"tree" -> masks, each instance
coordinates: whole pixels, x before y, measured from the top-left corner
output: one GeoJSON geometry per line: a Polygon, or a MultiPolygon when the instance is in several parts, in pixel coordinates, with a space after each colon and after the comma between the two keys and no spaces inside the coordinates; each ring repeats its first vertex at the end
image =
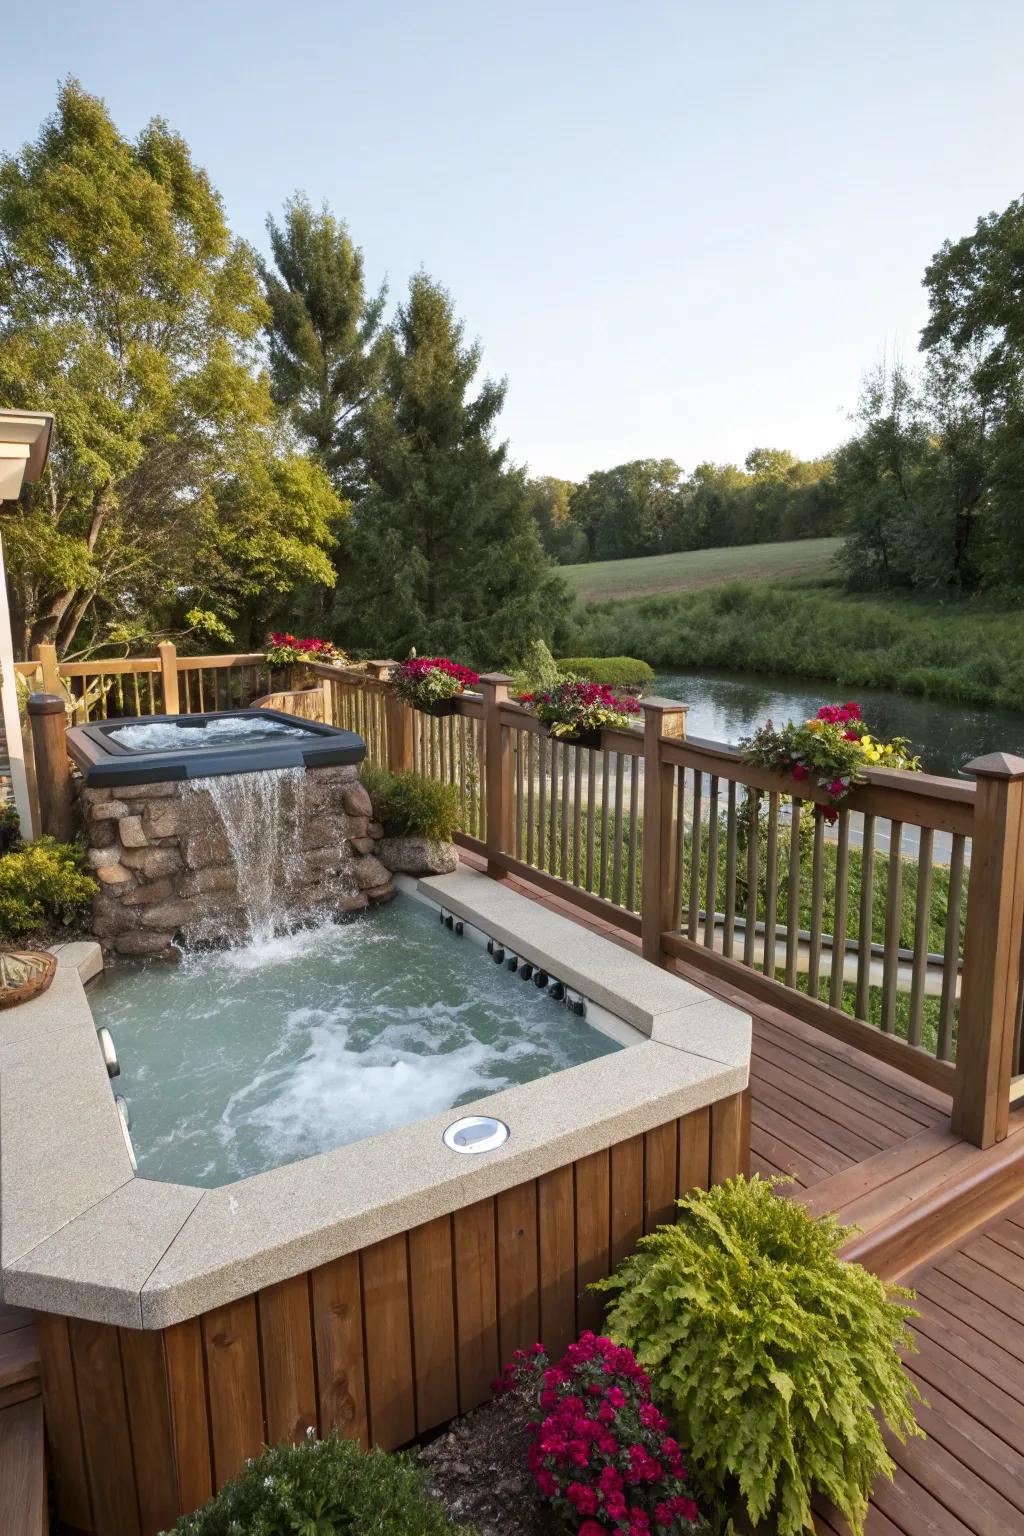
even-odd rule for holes
{"type": "Polygon", "coordinates": [[[673,532],[678,520],[681,470],[673,460],[646,459],[633,461],[591,474],[572,494],[570,506],[572,518],[586,535],[590,559],[619,559],[659,553],[679,546],[674,542],[673,532]]]}
{"type": "Polygon", "coordinates": [[[443,652],[485,665],[514,665],[536,637],[550,639],[568,597],[544,556],[528,506],[523,471],[509,468],[505,445],[493,442],[494,425],[504,400],[505,385],[485,378],[474,397],[469,393],[482,356],[478,345],[466,346],[449,294],[422,272],[412,279],[407,299],[385,339],[381,390],[365,410],[365,446],[370,488],[355,510],[337,609],[340,639],[378,655],[443,652]]]}
{"type": "MultiPolygon", "coordinates": [[[[74,643],[101,641],[111,628],[140,635],[176,623],[202,599],[216,633],[236,617],[246,577],[211,558],[211,543],[243,553],[248,514],[232,497],[230,487],[277,479],[279,527],[302,510],[285,502],[306,471],[279,469],[275,411],[266,379],[256,371],[256,344],[267,316],[253,251],[229,235],[219,198],[182,139],[157,118],[132,143],[119,134],[102,103],[69,79],[37,140],[0,162],[0,403],[54,412],[58,428],[46,478],[3,517],[15,634],[23,649],[39,641],[55,642],[63,654],[74,643]]],[[[324,480],[303,553],[297,560],[295,542],[264,541],[257,561],[271,587],[317,567],[326,581],[333,575],[321,556],[345,510],[324,480]]]]}
{"type": "Polygon", "coordinates": [[[281,226],[268,216],[267,227],[276,270],[261,268],[270,315],[266,326],[273,397],[288,413],[297,433],[345,495],[353,496],[365,488],[361,459],[361,417],[378,383],[382,355],[380,332],[386,289],[367,297],[362,252],[352,242],[347,227],[326,209],[316,212],[305,198],[297,195],[287,203],[281,226]]]}
{"type": "Polygon", "coordinates": [[[546,552],[560,564],[571,564],[587,559],[586,538],[579,526],[571,518],[571,499],[576,488],[573,482],[551,476],[528,479],[526,487],[530,512],[536,522],[541,542],[546,552]]]}

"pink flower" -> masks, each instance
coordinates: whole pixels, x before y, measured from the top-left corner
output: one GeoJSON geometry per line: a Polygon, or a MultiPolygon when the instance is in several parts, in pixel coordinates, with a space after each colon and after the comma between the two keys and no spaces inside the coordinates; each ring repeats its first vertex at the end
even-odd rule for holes
{"type": "Polygon", "coordinates": [[[808,779],[810,775],[810,771],[806,765],[801,762],[796,762],[792,768],[792,777],[800,782],[808,779]]]}
{"type": "Polygon", "coordinates": [[[828,793],[832,796],[837,797],[842,795],[845,791],[847,786],[842,779],[837,777],[828,785],[828,793]]]}

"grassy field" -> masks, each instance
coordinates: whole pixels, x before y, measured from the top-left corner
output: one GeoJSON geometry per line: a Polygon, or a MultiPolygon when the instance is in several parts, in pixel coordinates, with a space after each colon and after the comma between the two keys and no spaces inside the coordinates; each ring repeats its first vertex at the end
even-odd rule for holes
{"type": "Polygon", "coordinates": [[[560,572],[578,598],[603,600],[684,592],[733,581],[752,583],[779,581],[795,577],[808,578],[826,574],[841,541],[835,537],[718,548],[622,560],[562,566],[560,572]]]}

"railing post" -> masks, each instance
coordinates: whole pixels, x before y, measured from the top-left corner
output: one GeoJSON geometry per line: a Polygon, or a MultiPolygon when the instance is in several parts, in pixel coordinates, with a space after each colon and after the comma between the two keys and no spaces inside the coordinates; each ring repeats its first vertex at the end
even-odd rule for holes
{"type": "Polygon", "coordinates": [[[71,766],[66,747],[66,723],[65,704],[62,697],[46,693],[34,693],[27,700],[27,713],[31,726],[41,831],[63,842],[70,842],[74,836],[74,819],[71,788],[71,766]]]}
{"type": "Polygon", "coordinates": [[[327,678],[321,678],[321,690],[323,723],[334,726],[333,708],[333,693],[331,680],[327,678]]]}
{"type": "Polygon", "coordinates": [[[514,849],[514,820],[516,812],[513,789],[513,753],[511,739],[502,727],[500,709],[508,698],[508,690],[514,678],[502,673],[489,673],[480,678],[479,685],[483,700],[483,727],[486,815],[485,827],[488,874],[496,878],[505,872],[497,860],[497,855],[511,853],[514,849]]]}
{"type": "Polygon", "coordinates": [[[163,713],[170,715],[179,713],[179,685],[176,647],[172,641],[164,641],[157,644],[161,670],[163,701],[163,713]]]}
{"type": "MultiPolygon", "coordinates": [[[[389,683],[384,696],[384,710],[387,740],[387,767],[391,772],[398,773],[411,772],[414,766],[413,711],[410,705],[395,694],[393,686],[389,683]]],[[[391,659],[370,663],[380,670],[377,675],[387,679],[397,663],[391,659]]]]}
{"type": "Polygon", "coordinates": [[[687,706],[664,698],[652,697],[642,701],[644,717],[643,848],[643,872],[641,902],[641,932],[643,957],[656,964],[664,964],[661,933],[673,926],[673,900],[675,885],[675,839],[673,835],[673,768],[661,759],[661,736],[684,739],[687,706]]]}
{"type": "Polygon", "coordinates": [[[57,695],[61,694],[61,686],[56,646],[51,643],[40,643],[33,647],[33,659],[39,662],[40,666],[43,693],[57,695]]]}
{"type": "Polygon", "coordinates": [[[1021,979],[1021,929],[1024,922],[1024,759],[997,752],[968,764],[964,770],[975,775],[976,790],[963,967],[962,971],[952,1125],[955,1132],[979,1147],[985,1148],[1007,1137],[1013,1044],[1021,979]]]}

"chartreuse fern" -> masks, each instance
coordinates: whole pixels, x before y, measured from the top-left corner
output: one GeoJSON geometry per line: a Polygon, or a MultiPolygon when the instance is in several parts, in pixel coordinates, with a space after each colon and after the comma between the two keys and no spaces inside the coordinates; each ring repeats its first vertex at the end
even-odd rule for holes
{"type": "Polygon", "coordinates": [[[799,1203],[778,1196],[768,1181],[736,1178],[681,1200],[678,1222],[650,1233],[612,1277],[594,1287],[615,1292],[606,1323],[612,1337],[631,1348],[651,1378],[654,1397],[671,1417],[702,1484],[728,1499],[737,1492],[754,1522],[770,1516],[779,1536],[812,1529],[811,1500],[817,1492],[833,1502],[860,1534],[872,1482],[894,1471],[882,1438],[879,1417],[902,1438],[918,1432],[912,1405],[921,1399],[901,1363],[899,1349],[911,1347],[909,1291],[887,1286],[858,1264],[841,1261],[836,1252],[850,1232],[830,1216],[812,1221],[799,1203]]]}

